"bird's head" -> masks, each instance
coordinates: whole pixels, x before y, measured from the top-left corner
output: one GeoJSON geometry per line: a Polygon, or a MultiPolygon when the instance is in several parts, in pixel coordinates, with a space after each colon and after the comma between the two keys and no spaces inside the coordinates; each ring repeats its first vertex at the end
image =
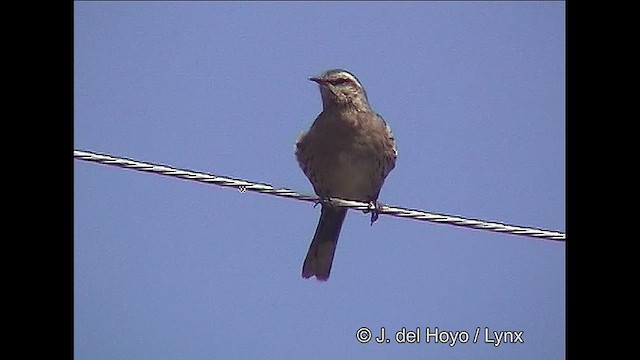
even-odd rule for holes
{"type": "Polygon", "coordinates": [[[319,84],[323,103],[323,109],[337,108],[336,109],[344,108],[362,111],[370,110],[365,89],[355,76],[346,70],[338,69],[334,69],[323,72],[319,75],[308,79],[319,84]]]}

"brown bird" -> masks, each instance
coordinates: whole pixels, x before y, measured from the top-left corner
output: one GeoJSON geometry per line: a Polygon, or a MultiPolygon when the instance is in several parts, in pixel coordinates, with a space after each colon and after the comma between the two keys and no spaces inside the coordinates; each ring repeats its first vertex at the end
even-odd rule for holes
{"type": "MultiPolygon", "coordinates": [[[[397,154],[394,137],[383,118],[373,111],[369,105],[365,89],[355,76],[346,70],[332,69],[309,79],[319,84],[323,105],[323,109],[316,119],[307,133],[301,135],[296,144],[295,155],[301,168],[310,181],[316,194],[323,200],[338,198],[375,203],[377,208],[377,199],[385,179],[395,165],[397,154]]],[[[348,208],[333,206],[323,201],[319,221],[302,268],[302,277],[307,278],[314,276],[319,280],[328,280],[340,232],[348,208]]],[[[377,212],[373,211],[371,221],[372,225],[377,217],[377,212]]]]}

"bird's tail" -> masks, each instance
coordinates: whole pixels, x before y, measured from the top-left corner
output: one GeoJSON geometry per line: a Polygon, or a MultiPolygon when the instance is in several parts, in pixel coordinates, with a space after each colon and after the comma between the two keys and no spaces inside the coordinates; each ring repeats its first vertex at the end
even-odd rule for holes
{"type": "Polygon", "coordinates": [[[347,212],[347,208],[341,207],[334,207],[322,204],[321,215],[312,241],[305,259],[302,270],[302,277],[307,278],[314,276],[319,280],[326,281],[329,277],[330,272],[341,228],[347,212]]]}

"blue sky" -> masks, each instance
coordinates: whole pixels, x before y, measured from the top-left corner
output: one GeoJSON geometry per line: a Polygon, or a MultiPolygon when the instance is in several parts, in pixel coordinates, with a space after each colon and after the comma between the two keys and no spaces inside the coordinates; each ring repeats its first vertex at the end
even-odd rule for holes
{"type": "MultiPolygon", "coordinates": [[[[74,11],[74,148],[262,182],[309,193],[313,190],[294,159],[295,138],[310,125],[322,108],[318,87],[306,78],[329,68],[348,68],[364,84],[372,107],[386,118],[397,139],[399,158],[379,197],[382,203],[526,226],[565,231],[565,3],[555,2],[75,2],[74,11]]],[[[74,347],[76,359],[329,358],[388,358],[561,359],[565,358],[565,244],[383,216],[371,227],[367,215],[350,210],[344,225],[329,282],[301,279],[301,267],[320,212],[308,203],[206,185],[90,163],[74,161],[74,347]],[[425,343],[425,330],[468,332],[471,340],[464,344],[425,343]],[[521,331],[524,342],[495,345],[483,341],[485,327],[492,331],[521,331]],[[377,337],[384,326],[391,343],[358,343],[355,332],[365,326],[377,337]],[[420,344],[398,344],[392,337],[400,328],[421,328],[420,344]],[[472,339],[477,327],[483,332],[475,344],[472,339]]]]}

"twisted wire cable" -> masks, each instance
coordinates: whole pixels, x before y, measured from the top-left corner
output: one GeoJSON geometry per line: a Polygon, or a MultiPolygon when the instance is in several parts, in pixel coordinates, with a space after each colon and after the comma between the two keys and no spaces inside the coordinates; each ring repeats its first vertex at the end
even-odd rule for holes
{"type": "MultiPolygon", "coordinates": [[[[187,180],[236,188],[241,192],[250,191],[316,203],[320,201],[317,196],[302,194],[286,188],[276,188],[269,184],[259,183],[188,170],[174,168],[169,166],[144,162],[81,150],[74,150],[74,158],[79,160],[97,163],[167,176],[181,178],[187,180]]],[[[566,235],[561,232],[529,227],[510,225],[497,222],[491,222],[417,210],[381,204],[377,211],[381,214],[386,214],[397,217],[451,225],[535,238],[560,241],[565,241],[566,235]]],[[[334,198],[327,200],[336,206],[341,206],[363,211],[371,211],[375,209],[373,204],[362,202],[334,198]]]]}

